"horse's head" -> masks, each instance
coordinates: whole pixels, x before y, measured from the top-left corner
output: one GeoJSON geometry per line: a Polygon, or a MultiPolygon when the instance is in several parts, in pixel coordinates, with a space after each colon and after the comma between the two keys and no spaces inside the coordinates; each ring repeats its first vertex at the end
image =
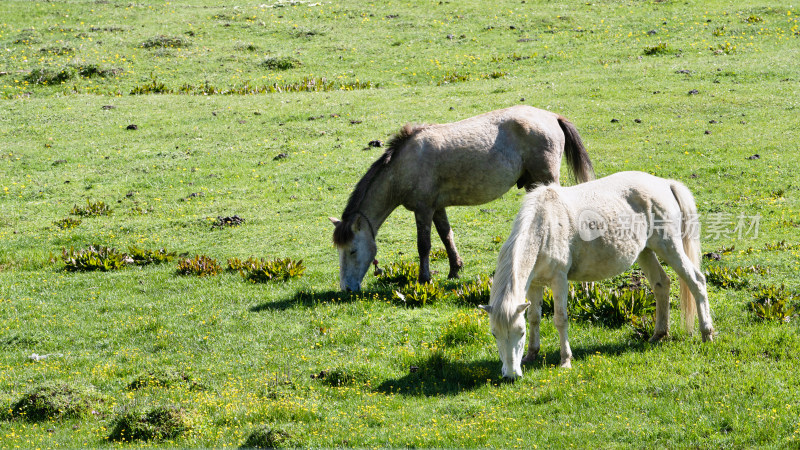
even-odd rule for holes
{"type": "Polygon", "coordinates": [[[478,306],[489,314],[491,333],[495,337],[502,365],[502,377],[512,380],[522,376],[521,364],[524,350],[526,331],[526,326],[524,313],[530,303],[524,303],[507,310],[503,307],[486,305],[478,306]]]}
{"type": "Polygon", "coordinates": [[[346,221],[330,218],[335,227],[333,239],[339,253],[340,275],[340,289],[344,291],[359,291],[361,282],[374,259],[377,253],[377,249],[373,231],[370,224],[360,215],[356,215],[352,220],[346,221]]]}

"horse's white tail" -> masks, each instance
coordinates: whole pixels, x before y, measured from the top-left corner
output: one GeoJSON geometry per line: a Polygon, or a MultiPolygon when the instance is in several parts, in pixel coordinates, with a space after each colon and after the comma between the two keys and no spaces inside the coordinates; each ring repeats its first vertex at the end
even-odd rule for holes
{"type": "MultiPolygon", "coordinates": [[[[681,212],[681,226],[683,249],[693,265],[698,269],[700,268],[700,230],[695,201],[689,189],[681,183],[671,180],[670,186],[673,194],[679,205],[681,212]]],[[[685,329],[691,334],[697,313],[695,299],[684,279],[680,276],[680,303],[685,329]]]]}

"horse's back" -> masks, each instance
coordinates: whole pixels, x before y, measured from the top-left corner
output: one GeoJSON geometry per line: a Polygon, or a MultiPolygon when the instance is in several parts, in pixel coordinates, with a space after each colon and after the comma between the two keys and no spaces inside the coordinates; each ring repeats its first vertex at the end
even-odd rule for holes
{"type": "Polygon", "coordinates": [[[522,105],[489,112],[453,123],[430,125],[420,129],[398,157],[408,187],[427,195],[434,191],[440,206],[482,204],[500,197],[523,177],[545,183],[557,181],[564,138],[558,124],[558,114],[531,107],[522,105]]]}
{"type": "MultiPolygon", "coordinates": [[[[607,278],[627,269],[650,242],[656,227],[661,232],[674,230],[674,221],[681,211],[671,191],[672,181],[641,172],[621,172],[597,180],[569,187],[549,186],[538,188],[528,195],[534,197],[523,205],[527,215],[542,214],[556,217],[560,215],[567,216],[548,226],[552,230],[555,226],[568,228],[568,232],[562,234],[565,238],[560,240],[568,250],[569,257],[564,258],[565,252],[557,245],[550,244],[553,249],[549,251],[564,260],[563,265],[568,268],[569,279],[587,281],[607,278]],[[559,210],[557,215],[551,210],[559,210]]],[[[535,223],[540,227],[543,222],[539,219],[535,223]]],[[[549,233],[541,229],[539,233],[549,233]]]]}

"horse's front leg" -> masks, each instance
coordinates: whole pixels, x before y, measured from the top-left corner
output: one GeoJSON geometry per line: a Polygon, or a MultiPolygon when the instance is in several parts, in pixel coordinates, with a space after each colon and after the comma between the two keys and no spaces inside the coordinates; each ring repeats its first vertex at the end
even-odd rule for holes
{"type": "Polygon", "coordinates": [[[458,278],[458,273],[463,266],[463,262],[456,248],[454,240],[454,234],[451,228],[445,209],[442,208],[434,212],[433,219],[437,232],[441,239],[445,247],[448,257],[450,269],[448,278],[458,278]]]}
{"type": "Polygon", "coordinates": [[[556,279],[551,286],[553,295],[554,309],[554,322],[559,334],[561,363],[560,361],[561,368],[571,368],[572,352],[568,340],[568,325],[567,302],[569,284],[565,274],[561,279],[556,279]]]}
{"type": "Polygon", "coordinates": [[[522,361],[524,363],[535,361],[540,350],[540,326],[542,315],[543,287],[539,286],[531,285],[528,290],[527,298],[531,305],[527,310],[529,326],[529,335],[528,350],[522,361]]]}
{"type": "Polygon", "coordinates": [[[415,216],[417,231],[417,244],[420,263],[418,279],[419,283],[426,283],[431,281],[431,277],[429,259],[431,244],[431,226],[433,214],[430,210],[416,210],[415,216]]]}

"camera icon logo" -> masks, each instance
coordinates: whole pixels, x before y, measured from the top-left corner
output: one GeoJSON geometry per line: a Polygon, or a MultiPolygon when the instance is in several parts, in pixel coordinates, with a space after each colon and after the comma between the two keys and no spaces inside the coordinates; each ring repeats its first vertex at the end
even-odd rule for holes
{"type": "Polygon", "coordinates": [[[583,209],[578,216],[578,229],[581,239],[588,242],[596,239],[604,235],[608,230],[608,223],[604,216],[592,209],[583,209]]]}

